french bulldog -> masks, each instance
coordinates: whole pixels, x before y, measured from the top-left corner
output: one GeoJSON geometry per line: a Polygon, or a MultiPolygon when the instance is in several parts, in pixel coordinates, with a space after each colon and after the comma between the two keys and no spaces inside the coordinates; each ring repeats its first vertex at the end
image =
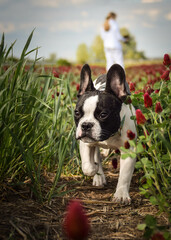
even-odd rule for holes
{"type": "MultiPolygon", "coordinates": [[[[106,74],[100,76],[93,82],[91,76],[91,70],[88,64],[85,64],[82,68],[80,76],[80,88],[78,94],[78,99],[75,110],[76,135],[76,139],[80,141],[79,146],[83,173],[88,176],[93,176],[93,186],[103,186],[107,182],[103,171],[100,152],[99,148],[112,149],[119,149],[125,142],[129,140],[127,136],[127,130],[130,130],[136,134],[136,128],[133,120],[131,120],[131,116],[135,115],[135,110],[133,106],[126,105],[124,102],[125,99],[130,93],[129,87],[126,79],[124,70],[119,64],[113,64],[106,74]]],[[[131,201],[129,193],[130,184],[134,169],[136,159],[128,158],[124,159],[120,158],[120,169],[118,183],[113,197],[113,201],[129,204],[131,201]]]]}

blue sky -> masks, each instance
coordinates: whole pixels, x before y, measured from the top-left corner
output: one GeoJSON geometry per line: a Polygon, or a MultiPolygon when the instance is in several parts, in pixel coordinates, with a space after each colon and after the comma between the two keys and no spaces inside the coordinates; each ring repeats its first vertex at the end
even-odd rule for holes
{"type": "Polygon", "coordinates": [[[5,33],[5,39],[8,46],[16,40],[17,40],[14,50],[14,55],[19,56],[28,37],[32,30],[36,27],[30,49],[40,46],[39,53],[39,57],[43,57],[47,58],[51,53],[56,53],[58,58],[66,58],[73,61],[76,57],[76,50],[79,44],[86,43],[89,47],[92,43],[94,38],[100,32],[100,28],[103,23],[105,17],[109,11],[113,11],[117,13],[117,21],[120,27],[126,27],[135,38],[137,43],[137,49],[145,52],[146,56],[151,58],[158,57],[162,57],[166,53],[171,53],[171,0],[0,0],[0,38],[3,32],[5,33]]]}

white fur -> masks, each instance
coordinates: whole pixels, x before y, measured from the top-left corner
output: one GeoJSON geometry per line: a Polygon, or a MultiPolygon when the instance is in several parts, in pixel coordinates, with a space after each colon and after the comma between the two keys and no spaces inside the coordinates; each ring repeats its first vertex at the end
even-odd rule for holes
{"type": "MultiPolygon", "coordinates": [[[[94,176],[93,181],[93,185],[97,186],[101,186],[106,183],[105,176],[102,167],[100,156],[99,147],[114,149],[121,148],[119,147],[124,146],[124,142],[128,140],[127,135],[127,130],[130,130],[136,134],[136,130],[135,126],[134,121],[130,119],[131,115],[135,115],[135,110],[132,105],[132,111],[129,106],[130,105],[122,104],[122,108],[120,114],[121,120],[125,115],[125,119],[123,127],[121,131],[121,134],[117,134],[107,140],[102,142],[90,143],[85,143],[80,140],[80,151],[82,162],[82,167],[84,174],[90,176],[94,176]]],[[[119,202],[130,203],[129,189],[132,176],[136,159],[133,159],[129,157],[124,160],[120,158],[120,172],[117,186],[116,191],[114,195],[114,201],[119,202]]],[[[86,103],[84,107],[85,113],[83,118],[84,122],[88,117],[88,121],[91,120],[95,121],[93,114],[95,109],[97,98],[96,96],[94,97],[88,98],[86,103]],[[90,108],[88,104],[91,104],[91,108],[90,108]],[[92,103],[91,100],[95,100],[92,103]]],[[[99,135],[99,132],[98,126],[96,129],[99,135]]],[[[83,122],[82,120],[81,118],[81,122],[83,122]]]]}
{"type": "Polygon", "coordinates": [[[96,78],[93,83],[94,83],[95,88],[100,91],[104,91],[106,86],[106,83],[100,83],[102,82],[97,83],[96,84],[97,80],[96,78]]]}
{"type": "MultiPolygon", "coordinates": [[[[94,124],[94,126],[92,128],[92,137],[95,139],[99,139],[101,131],[101,128],[99,123],[95,117],[94,118],[94,113],[97,106],[98,99],[98,95],[94,95],[96,96],[92,96],[86,99],[83,106],[83,110],[84,114],[82,118],[80,119],[76,132],[76,138],[79,138],[82,134],[82,132],[81,127],[84,122],[90,122],[94,124]]],[[[87,141],[87,137],[86,139],[82,139],[86,141],[87,141]]],[[[91,140],[90,141],[91,143],[91,140]]]]}

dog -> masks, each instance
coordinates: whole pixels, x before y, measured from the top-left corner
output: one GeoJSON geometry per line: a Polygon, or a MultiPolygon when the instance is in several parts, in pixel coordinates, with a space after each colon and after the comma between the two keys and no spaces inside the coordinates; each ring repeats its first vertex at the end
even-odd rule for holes
{"type": "MultiPolygon", "coordinates": [[[[78,100],[76,106],[74,115],[76,127],[76,139],[80,140],[79,147],[82,165],[82,170],[85,175],[89,176],[93,176],[93,186],[102,186],[107,183],[102,166],[100,152],[100,148],[111,149],[119,149],[125,142],[129,140],[127,136],[127,130],[131,130],[137,137],[134,120],[131,120],[131,116],[135,115],[135,110],[133,106],[130,107],[124,103],[126,97],[131,94],[129,88],[127,81],[126,83],[125,70],[118,64],[113,64],[106,74],[100,76],[93,82],[91,76],[91,70],[89,65],[85,64],[81,69],[80,80],[80,88],[78,94],[78,100]]],[[[119,177],[115,194],[114,192],[113,200],[120,203],[129,204],[131,203],[129,192],[130,185],[136,160],[129,157],[125,159],[120,158],[120,168],[119,177]]]]}

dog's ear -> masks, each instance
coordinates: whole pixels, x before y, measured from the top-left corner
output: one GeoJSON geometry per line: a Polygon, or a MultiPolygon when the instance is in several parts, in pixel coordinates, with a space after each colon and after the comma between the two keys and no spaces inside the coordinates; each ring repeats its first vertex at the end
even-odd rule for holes
{"type": "Polygon", "coordinates": [[[92,79],[91,78],[91,70],[88,64],[86,64],[82,67],[80,77],[80,87],[78,95],[78,97],[82,95],[87,91],[93,91],[95,90],[92,79]]]}
{"type": "Polygon", "coordinates": [[[106,89],[104,90],[110,93],[114,93],[120,100],[124,101],[127,95],[131,95],[128,83],[126,81],[125,72],[123,68],[118,64],[115,64],[111,66],[107,73],[106,89]]]}

